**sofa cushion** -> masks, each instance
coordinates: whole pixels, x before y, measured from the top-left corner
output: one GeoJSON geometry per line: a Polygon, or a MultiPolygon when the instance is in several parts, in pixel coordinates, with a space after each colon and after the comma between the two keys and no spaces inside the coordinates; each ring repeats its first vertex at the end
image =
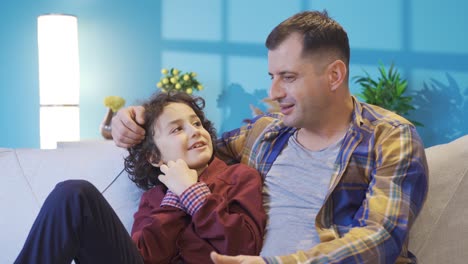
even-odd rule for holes
{"type": "Polygon", "coordinates": [[[129,180],[128,175],[124,170],[124,158],[127,153],[125,149],[119,148],[111,141],[98,141],[91,144],[77,144],[51,150],[27,149],[18,149],[16,152],[25,176],[29,183],[40,204],[43,203],[47,196],[57,183],[69,179],[83,179],[92,183],[102,192],[109,187],[103,194],[114,209],[121,220],[129,232],[133,221],[133,213],[136,211],[141,193],[134,183],[129,180]],[[117,181],[113,182],[119,174],[117,181]]]}
{"type": "Polygon", "coordinates": [[[51,150],[29,149],[0,149],[0,166],[2,170],[2,183],[0,187],[0,210],[8,213],[0,218],[0,227],[2,231],[2,237],[8,237],[8,239],[0,239],[0,247],[3,252],[11,252],[7,254],[0,254],[0,263],[13,263],[23,244],[44,200],[57,183],[69,179],[84,179],[94,184],[103,194],[106,199],[114,209],[128,231],[130,231],[133,221],[133,215],[137,209],[141,193],[134,183],[130,181],[127,174],[123,170],[123,158],[127,154],[125,149],[119,148],[111,141],[99,141],[92,144],[71,145],[51,150]],[[11,214],[15,217],[7,217],[11,214]],[[121,175],[114,181],[119,174],[121,175]]]}
{"type": "Polygon", "coordinates": [[[0,228],[1,232],[0,247],[2,254],[0,254],[0,263],[13,263],[14,259],[21,248],[28,234],[28,230],[37,214],[40,206],[38,201],[31,191],[30,185],[24,175],[15,151],[12,149],[0,149],[0,162],[1,174],[0,195],[0,228]]]}
{"type": "Polygon", "coordinates": [[[468,173],[468,135],[447,144],[439,145],[425,149],[429,166],[429,189],[427,199],[423,209],[415,222],[410,235],[410,250],[417,256],[421,263],[427,264],[436,263],[466,263],[468,256],[468,173]]]}

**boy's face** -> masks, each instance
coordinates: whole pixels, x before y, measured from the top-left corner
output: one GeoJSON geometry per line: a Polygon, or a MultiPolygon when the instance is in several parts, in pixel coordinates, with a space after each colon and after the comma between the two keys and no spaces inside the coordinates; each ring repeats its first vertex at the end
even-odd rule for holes
{"type": "Polygon", "coordinates": [[[159,165],[166,164],[169,160],[176,161],[178,158],[184,160],[191,169],[199,170],[205,168],[213,155],[213,146],[209,132],[203,127],[201,121],[191,107],[183,103],[171,103],[164,107],[163,112],[156,121],[154,125],[154,134],[153,139],[161,154],[161,160],[158,161],[159,165]]]}

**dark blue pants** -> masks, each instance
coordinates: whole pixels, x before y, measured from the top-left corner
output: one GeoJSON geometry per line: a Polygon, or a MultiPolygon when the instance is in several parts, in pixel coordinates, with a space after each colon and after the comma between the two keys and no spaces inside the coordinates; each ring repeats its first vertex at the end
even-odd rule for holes
{"type": "Polygon", "coordinates": [[[143,263],[141,256],[126,230],[116,214],[100,192],[89,182],[82,180],[70,180],[59,183],[49,195],[45,201],[34,223],[23,248],[15,262],[16,263],[54,264],[69,263],[73,260],[77,263],[143,263]]]}

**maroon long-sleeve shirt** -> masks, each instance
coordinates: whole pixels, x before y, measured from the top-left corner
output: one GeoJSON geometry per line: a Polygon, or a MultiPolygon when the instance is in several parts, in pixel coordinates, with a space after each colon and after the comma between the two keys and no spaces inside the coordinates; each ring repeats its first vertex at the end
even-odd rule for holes
{"type": "Polygon", "coordinates": [[[166,193],[166,188],[161,185],[154,187],[143,194],[138,211],[134,215],[134,222],[132,230],[132,237],[146,263],[211,263],[209,252],[214,251],[229,255],[258,255],[262,246],[266,217],[262,204],[262,179],[256,170],[241,164],[228,166],[222,161],[215,158],[200,176],[199,180],[206,183],[211,192],[206,198],[199,209],[191,216],[183,210],[176,207],[168,206],[161,207],[161,203],[166,193]]]}

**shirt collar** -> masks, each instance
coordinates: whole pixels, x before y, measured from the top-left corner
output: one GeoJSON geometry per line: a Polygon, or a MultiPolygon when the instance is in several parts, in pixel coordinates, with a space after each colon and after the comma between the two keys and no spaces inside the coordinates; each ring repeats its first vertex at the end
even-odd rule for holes
{"type": "Polygon", "coordinates": [[[360,127],[363,123],[362,111],[362,107],[359,101],[358,100],[355,96],[352,96],[353,104],[354,105],[352,117],[352,122],[354,126],[360,127]]]}

